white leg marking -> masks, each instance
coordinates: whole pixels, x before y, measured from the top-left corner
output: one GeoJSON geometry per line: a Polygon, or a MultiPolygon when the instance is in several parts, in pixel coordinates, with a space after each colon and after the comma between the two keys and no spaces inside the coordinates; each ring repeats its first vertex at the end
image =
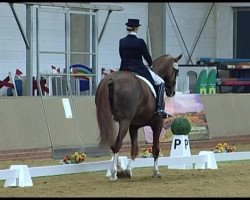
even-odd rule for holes
{"type": "Polygon", "coordinates": [[[118,153],[116,153],[115,155],[114,153],[113,165],[111,171],[110,181],[116,181],[117,179],[117,169],[118,157],[118,153]]]}
{"type": "Polygon", "coordinates": [[[130,159],[128,160],[127,169],[125,171],[127,175],[131,178],[132,178],[132,172],[134,161],[135,160],[130,159]]]}
{"type": "Polygon", "coordinates": [[[160,178],[161,176],[160,171],[159,173],[158,160],[157,158],[154,162],[154,170],[153,177],[155,177],[160,178]]]}

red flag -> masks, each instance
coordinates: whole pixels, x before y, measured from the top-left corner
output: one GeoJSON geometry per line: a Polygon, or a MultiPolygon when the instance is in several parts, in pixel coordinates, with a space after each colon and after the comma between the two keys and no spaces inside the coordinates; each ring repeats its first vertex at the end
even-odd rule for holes
{"type": "Polygon", "coordinates": [[[16,71],[15,76],[19,76],[23,74],[19,69],[16,69],[16,71]]]}
{"type": "Polygon", "coordinates": [[[10,79],[8,75],[3,81],[0,81],[0,89],[4,86],[8,87],[8,83],[9,85],[8,81],[9,83],[10,79]]]}
{"type": "MultiPolygon", "coordinates": [[[[46,92],[49,93],[49,88],[46,87],[46,80],[44,79],[42,80],[40,80],[40,84],[42,92],[46,92]]],[[[38,89],[37,81],[35,80],[33,80],[33,91],[38,89]]]]}

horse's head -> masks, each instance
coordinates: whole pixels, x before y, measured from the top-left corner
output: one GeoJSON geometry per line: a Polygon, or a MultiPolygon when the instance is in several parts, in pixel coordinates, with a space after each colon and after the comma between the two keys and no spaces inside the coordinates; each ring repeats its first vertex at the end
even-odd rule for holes
{"type": "Polygon", "coordinates": [[[170,97],[175,96],[176,80],[179,71],[177,62],[181,59],[182,55],[182,54],[175,58],[169,55],[165,55],[160,57],[153,62],[154,70],[157,74],[162,77],[165,83],[165,91],[167,96],[170,97]]]}

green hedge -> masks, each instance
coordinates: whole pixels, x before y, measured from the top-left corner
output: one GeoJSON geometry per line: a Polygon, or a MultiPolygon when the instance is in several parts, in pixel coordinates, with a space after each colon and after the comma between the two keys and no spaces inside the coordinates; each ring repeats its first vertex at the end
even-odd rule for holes
{"type": "Polygon", "coordinates": [[[188,135],[191,129],[191,125],[189,121],[185,118],[183,117],[179,117],[175,119],[174,119],[171,124],[171,130],[174,135],[188,135]]]}

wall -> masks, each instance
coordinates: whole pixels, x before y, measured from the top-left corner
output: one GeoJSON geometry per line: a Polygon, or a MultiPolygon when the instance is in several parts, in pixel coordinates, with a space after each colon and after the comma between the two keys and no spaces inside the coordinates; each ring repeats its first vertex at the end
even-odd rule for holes
{"type": "MultiPolygon", "coordinates": [[[[216,52],[215,41],[216,37],[215,32],[216,26],[215,22],[214,17],[216,13],[216,3],[212,10],[196,46],[194,50],[193,49],[199,36],[201,30],[207,16],[212,3],[201,3],[172,3],[166,4],[166,53],[169,53],[173,55],[178,55],[183,52],[183,56],[179,63],[187,64],[189,59],[187,49],[190,55],[193,50],[192,60],[194,65],[199,57],[216,57],[216,52]],[[183,37],[185,44],[185,46],[182,40],[183,37]],[[177,24],[179,28],[178,32],[177,24]],[[177,23],[176,26],[175,19],[177,23]],[[173,12],[174,18],[172,15],[173,12]]],[[[192,64],[190,61],[189,64],[192,64]]]]}
{"type": "MultiPolygon", "coordinates": [[[[9,71],[14,72],[15,72],[16,68],[19,67],[23,69],[25,62],[26,55],[25,48],[25,44],[23,40],[20,32],[17,25],[12,13],[11,9],[8,3],[2,3],[1,1],[0,6],[0,80],[5,77],[8,73],[9,71]]],[[[19,17],[20,21],[25,28],[26,25],[26,11],[24,6],[22,5],[16,5],[15,7],[17,14],[19,17]]]]}
{"type": "Polygon", "coordinates": [[[11,97],[1,97],[0,100],[1,104],[0,109],[1,116],[0,114],[0,150],[18,149],[29,148],[38,148],[50,146],[50,142],[48,132],[48,128],[46,123],[46,119],[44,113],[41,99],[36,97],[17,97],[19,98],[11,97]]]}
{"type": "Polygon", "coordinates": [[[217,14],[216,18],[217,24],[217,33],[216,31],[217,36],[216,45],[217,43],[216,50],[217,57],[221,57],[232,58],[233,56],[233,11],[232,7],[250,7],[250,3],[244,3],[229,2],[225,3],[218,3],[217,10],[217,14]]]}
{"type": "MultiPolygon", "coordinates": [[[[95,112],[94,96],[74,96],[72,99],[69,95],[65,97],[4,97],[0,98],[0,124],[0,150],[4,150],[38,148],[44,148],[48,147],[61,148],[68,146],[96,147],[99,143],[99,130],[97,124],[95,112]],[[62,100],[62,98],[66,98],[69,99],[72,113],[73,113],[72,118],[66,118],[62,100]]],[[[143,131],[140,128],[138,136],[138,142],[145,142],[143,131]]],[[[128,133],[124,140],[125,143],[130,141],[129,135],[128,133]]]]}
{"type": "Polygon", "coordinates": [[[203,103],[209,129],[209,133],[211,137],[228,136],[249,135],[250,125],[250,121],[248,120],[250,117],[250,110],[249,106],[250,96],[249,94],[217,94],[215,95],[201,95],[201,99],[203,103]]]}
{"type": "MultiPolygon", "coordinates": [[[[201,57],[216,57],[233,58],[233,7],[249,7],[250,3],[235,3],[228,2],[224,3],[215,3],[213,8],[201,34],[200,38],[194,51],[192,56],[192,60],[194,64],[201,57]]],[[[212,3],[206,3],[169,3],[175,16],[178,25],[190,55],[197,39],[203,24],[207,16],[212,3]]],[[[181,60],[182,64],[187,64],[188,59],[188,55],[170,11],[168,4],[166,6],[167,17],[166,18],[166,53],[170,52],[174,55],[178,55],[180,52],[184,52],[184,56],[181,60]]]]}
{"type": "MultiPolygon", "coordinates": [[[[1,80],[7,76],[8,72],[12,72],[14,75],[17,68],[22,71],[25,76],[26,72],[26,47],[20,31],[15,20],[12,12],[10,7],[8,3],[0,3],[0,76],[1,80]]],[[[64,38],[65,38],[64,23],[64,14],[60,13],[42,12],[39,14],[40,24],[40,51],[60,51],[64,50],[65,43],[64,38]]],[[[58,66],[65,66],[65,61],[64,56],[60,55],[49,55],[43,54],[40,58],[40,71],[44,73],[51,73],[51,65],[58,66]]],[[[24,4],[14,3],[14,8],[22,26],[23,31],[26,35],[26,8],[24,4]]],[[[33,19],[33,67],[34,65],[33,73],[36,77],[36,36],[35,32],[36,28],[36,7],[34,6],[32,10],[33,19]]]]}
{"type": "MultiPolygon", "coordinates": [[[[0,128],[0,150],[30,149],[31,148],[46,148],[50,147],[59,148],[70,146],[97,147],[99,142],[99,130],[97,125],[95,111],[94,96],[76,97],[64,96],[66,97],[6,97],[0,98],[0,128]],[[70,102],[73,113],[73,118],[66,118],[64,108],[62,102],[62,98],[68,98],[70,102]]],[[[250,111],[249,105],[250,95],[246,94],[237,95],[233,94],[217,94],[215,95],[201,95],[201,99],[203,103],[209,130],[209,135],[214,138],[218,137],[244,135],[249,135],[250,125],[250,111]]],[[[138,141],[143,144],[145,141],[143,130],[141,127],[138,136],[138,141]]],[[[129,133],[127,134],[123,142],[130,143],[129,133]]]]}
{"type": "MultiPolygon", "coordinates": [[[[98,50],[98,77],[101,77],[101,67],[114,69],[118,69],[120,64],[120,59],[118,49],[119,39],[126,35],[125,24],[128,18],[136,18],[140,19],[142,25],[139,31],[138,36],[146,40],[147,36],[148,21],[153,19],[148,18],[151,3],[122,3],[109,3],[107,4],[123,6],[124,10],[112,12],[109,19],[98,50]]],[[[230,3],[215,3],[213,8],[192,56],[192,60],[194,64],[200,57],[233,57],[233,16],[232,7],[246,6],[250,6],[250,3],[230,3]]],[[[2,80],[10,70],[13,74],[17,67],[25,73],[26,64],[25,45],[8,3],[0,3],[0,79],[2,80]]],[[[193,3],[175,3],[171,2],[170,4],[181,32],[190,54],[194,46],[212,3],[213,2],[193,3]]],[[[183,57],[179,63],[186,64],[188,60],[188,56],[171,14],[167,3],[165,3],[166,13],[159,12],[155,18],[157,23],[161,17],[166,17],[165,21],[166,35],[162,35],[161,41],[164,37],[166,41],[164,45],[154,50],[153,54],[159,55],[161,51],[167,51],[161,54],[169,53],[175,56],[183,52],[183,57]]],[[[41,33],[41,37],[46,40],[43,44],[45,49],[53,47],[56,50],[63,48],[64,42],[63,17],[58,15],[53,15],[45,13],[41,17],[41,22],[46,28],[41,33]]],[[[42,59],[42,63],[41,70],[50,72],[52,64],[59,66],[64,65],[64,57],[59,57],[48,56],[42,59]]],[[[25,32],[26,22],[26,10],[24,5],[15,3],[14,6],[25,32]]],[[[99,35],[104,24],[108,11],[98,11],[98,27],[99,35]]],[[[36,54],[35,56],[36,47],[34,46],[34,53],[33,57],[34,67],[36,66],[36,54]]],[[[151,34],[151,42],[156,37],[160,37],[159,33],[151,34]]],[[[92,4],[106,4],[108,3],[94,2],[92,4]]],[[[34,19],[34,30],[36,28],[34,19]]],[[[36,70],[34,68],[34,74],[36,74],[36,70]]],[[[35,9],[33,14],[35,17],[35,9]]]]}

